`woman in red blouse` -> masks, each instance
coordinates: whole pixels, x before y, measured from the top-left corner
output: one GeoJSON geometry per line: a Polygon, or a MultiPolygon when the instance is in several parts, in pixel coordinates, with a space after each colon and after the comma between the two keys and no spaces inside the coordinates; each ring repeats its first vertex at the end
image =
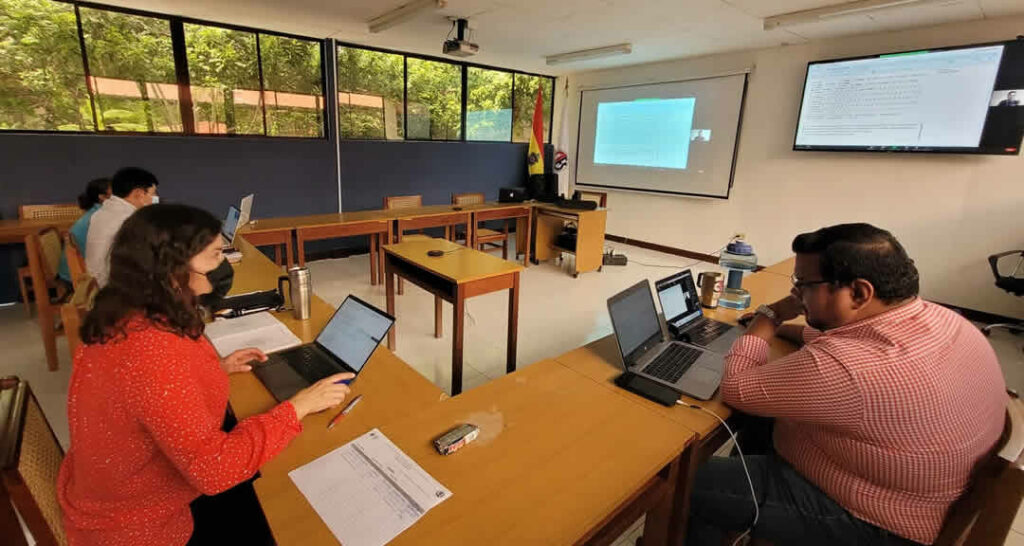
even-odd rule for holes
{"type": "MultiPolygon", "coordinates": [[[[205,337],[196,297],[212,290],[205,276],[222,261],[219,221],[205,211],[190,206],[161,204],[146,207],[134,213],[117,233],[110,255],[110,281],[100,292],[80,331],[84,345],[75,353],[67,406],[72,441],[57,481],[66,535],[71,545],[181,545],[202,538],[194,537],[190,503],[201,495],[215,495],[251,478],[260,466],[285,448],[302,431],[302,417],[340,404],[348,392],[347,386],[335,382],[352,376],[342,373],[322,380],[265,413],[242,420],[229,433],[221,430],[228,402],[228,373],[247,372],[251,361],[267,358],[257,349],[240,350],[221,360],[205,337]]],[[[223,525],[246,525],[245,521],[227,521],[223,525]]]]}

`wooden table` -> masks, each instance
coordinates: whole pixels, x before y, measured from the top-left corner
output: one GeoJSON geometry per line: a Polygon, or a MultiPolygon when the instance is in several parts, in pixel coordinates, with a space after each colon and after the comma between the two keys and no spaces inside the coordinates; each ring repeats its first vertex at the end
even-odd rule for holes
{"type": "Polygon", "coordinates": [[[294,264],[292,246],[292,234],[293,228],[288,225],[288,218],[276,218],[278,219],[255,220],[244,226],[239,227],[237,231],[234,246],[238,248],[237,239],[243,238],[253,245],[258,246],[273,246],[277,265],[285,264],[290,269],[294,264]],[[284,250],[284,261],[281,254],[282,246],[284,250]]]}
{"type": "Polygon", "coordinates": [[[790,276],[793,274],[795,266],[795,256],[767,267],[763,270],[772,273],[786,276],[790,276]]]}
{"type": "MultiPolygon", "coordinates": [[[[519,277],[522,266],[443,239],[418,239],[385,246],[385,263],[387,312],[395,317],[395,274],[435,295],[435,337],[441,337],[442,327],[441,300],[453,303],[452,396],[459,394],[462,389],[463,350],[465,299],[505,289],[509,290],[507,346],[507,372],[513,372],[516,367],[516,358],[519,292],[519,277]],[[432,257],[426,253],[433,250],[444,252],[444,256],[432,257]]],[[[395,350],[396,327],[392,327],[388,335],[388,348],[395,350]]]]}
{"type": "MultiPolygon", "coordinates": [[[[681,463],[680,468],[686,474],[675,494],[673,513],[678,518],[670,524],[670,535],[675,541],[684,534],[689,511],[689,501],[694,475],[698,466],[712,455],[728,438],[727,432],[715,418],[703,412],[682,406],[666,407],[624,390],[614,384],[613,380],[624,371],[618,347],[613,334],[582,347],[558,356],[554,360],[590,378],[607,389],[629,399],[655,413],[688,428],[696,434],[698,440],[688,454],[689,460],[681,463]]],[[[787,266],[783,261],[773,273],[766,270],[744,277],[743,287],[751,292],[752,310],[762,303],[767,304],[778,300],[789,294],[792,286],[789,274],[783,274],[787,266]]],[[[684,395],[680,398],[689,404],[697,404],[727,420],[733,411],[721,401],[720,394],[708,401],[700,401],[684,395]]],[[[736,325],[739,318],[750,310],[733,310],[721,307],[711,310],[704,309],[706,317],[736,325]]],[[[787,355],[797,349],[793,344],[776,337],[770,344],[770,358],[775,359],[787,355]]]]}
{"type": "Polygon", "coordinates": [[[649,512],[644,544],[665,544],[680,456],[695,438],[688,428],[656,415],[554,361],[546,359],[431,407],[416,415],[381,427],[382,432],[429,473],[453,492],[453,496],[436,507],[390,544],[399,545],[453,544],[528,545],[610,544],[644,512],[649,512]],[[480,427],[479,438],[453,455],[441,456],[432,448],[432,439],[464,421],[480,427]]]}
{"type": "Polygon", "coordinates": [[[534,228],[535,245],[534,252],[536,261],[545,261],[554,257],[560,257],[563,252],[573,253],[576,257],[572,276],[576,277],[581,273],[602,269],[607,209],[583,210],[562,208],[550,204],[534,203],[534,228]],[[576,247],[572,249],[562,248],[556,244],[556,238],[562,232],[566,222],[574,222],[577,226],[577,238],[576,247]]]}
{"type": "Polygon", "coordinates": [[[356,211],[351,212],[300,217],[295,223],[299,265],[304,266],[306,262],[305,253],[305,245],[307,241],[364,235],[369,236],[370,264],[370,283],[375,286],[383,277],[383,257],[379,252],[384,240],[390,241],[392,237],[392,221],[385,211],[356,211]]]}
{"type": "Polygon", "coordinates": [[[10,219],[8,220],[0,220],[0,244],[24,244],[26,236],[32,233],[36,233],[41,230],[48,227],[56,227],[62,234],[67,232],[76,220],[24,220],[10,219]]]}
{"type": "Polygon", "coordinates": [[[517,237],[516,254],[523,253],[523,266],[527,268],[530,261],[530,245],[525,242],[520,243],[519,241],[530,241],[532,237],[532,219],[533,205],[526,203],[511,203],[490,202],[481,204],[463,205],[463,210],[472,212],[472,228],[474,236],[471,248],[478,248],[477,237],[479,222],[499,220],[517,219],[517,237]]]}
{"type": "MultiPolygon", "coordinates": [[[[325,427],[335,411],[309,416],[303,420],[303,432],[284,451],[261,468],[261,476],[253,485],[278,544],[299,545],[312,544],[318,527],[326,528],[287,475],[289,471],[304,464],[384,423],[412,416],[439,403],[448,396],[386,348],[378,347],[352,386],[352,396],[363,394],[363,400],[355,411],[329,432],[325,427]]],[[[275,287],[280,268],[266,258],[250,243],[242,239],[237,245],[243,254],[242,261],[234,265],[235,273],[231,294],[275,287]]],[[[230,378],[230,404],[239,419],[270,410],[277,402],[253,374],[232,374],[230,378]]],[[[333,314],[334,308],[315,295],[311,303],[311,319],[304,321],[295,320],[290,311],[274,315],[304,342],[312,342],[333,314]]],[[[337,544],[331,535],[323,544],[337,544]]]]}

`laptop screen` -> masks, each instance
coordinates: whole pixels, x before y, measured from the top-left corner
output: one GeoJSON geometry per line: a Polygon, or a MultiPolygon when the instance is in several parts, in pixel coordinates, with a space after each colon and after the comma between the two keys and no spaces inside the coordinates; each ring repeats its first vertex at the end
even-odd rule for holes
{"type": "Polygon", "coordinates": [[[254,194],[248,194],[247,196],[243,197],[240,203],[240,214],[239,225],[243,226],[249,223],[251,216],[252,207],[254,198],[254,194]]]}
{"type": "Polygon", "coordinates": [[[654,341],[660,341],[662,337],[661,326],[651,293],[648,281],[643,280],[608,300],[609,312],[624,361],[628,364],[628,357],[645,344],[654,341]]]}
{"type": "Polygon", "coordinates": [[[353,296],[348,296],[316,339],[316,342],[358,373],[391,327],[394,321],[392,317],[353,296]]]}
{"type": "Polygon", "coordinates": [[[702,315],[699,297],[691,272],[688,270],[657,283],[657,289],[660,303],[667,322],[671,324],[686,323],[702,315]]]}
{"type": "Polygon", "coordinates": [[[224,221],[222,228],[222,234],[226,239],[228,244],[232,243],[238,224],[240,216],[240,211],[236,207],[231,206],[224,221]]]}

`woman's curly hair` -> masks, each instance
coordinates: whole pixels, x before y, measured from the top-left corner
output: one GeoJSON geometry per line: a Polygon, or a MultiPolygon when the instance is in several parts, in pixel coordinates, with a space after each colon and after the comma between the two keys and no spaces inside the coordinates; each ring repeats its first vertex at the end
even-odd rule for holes
{"type": "Polygon", "coordinates": [[[197,340],[202,333],[204,325],[196,303],[196,296],[189,287],[190,261],[220,235],[221,222],[206,211],[192,206],[172,204],[156,204],[141,208],[126,220],[116,235],[110,252],[110,271],[108,284],[97,293],[93,307],[84,319],[80,333],[84,344],[96,344],[123,337],[130,318],[140,316],[170,332],[197,340]]]}

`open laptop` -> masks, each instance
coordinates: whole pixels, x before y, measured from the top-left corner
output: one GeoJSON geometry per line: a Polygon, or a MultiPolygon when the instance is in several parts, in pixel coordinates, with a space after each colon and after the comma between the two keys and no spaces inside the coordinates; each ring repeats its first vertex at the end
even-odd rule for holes
{"type": "Polygon", "coordinates": [[[735,340],[743,334],[742,329],[732,325],[704,317],[697,290],[691,271],[685,270],[679,273],[658,281],[655,286],[670,333],[678,340],[694,344],[722,354],[727,353],[735,340]]]}
{"type": "Polygon", "coordinates": [[[244,226],[249,223],[251,215],[252,206],[254,198],[254,194],[249,194],[242,198],[239,209],[231,205],[222,226],[222,234],[224,238],[223,244],[223,248],[227,250],[232,248],[235,234],[238,228],[244,226]]]}
{"type": "Polygon", "coordinates": [[[710,399],[720,384],[724,363],[724,356],[686,343],[666,340],[650,289],[649,281],[644,280],[617,294],[608,300],[608,307],[616,338],[624,364],[627,370],[678,390],[694,398],[705,400],[710,399]]]}
{"type": "Polygon", "coordinates": [[[289,399],[300,390],[328,376],[342,372],[359,373],[394,323],[393,317],[360,299],[351,295],[345,299],[313,343],[299,346],[269,355],[268,361],[254,365],[253,372],[279,402],[289,399]]]}
{"type": "Polygon", "coordinates": [[[234,238],[240,223],[241,213],[239,209],[233,206],[230,206],[228,212],[222,225],[222,249],[226,250],[231,249],[234,241],[234,238]]]}

